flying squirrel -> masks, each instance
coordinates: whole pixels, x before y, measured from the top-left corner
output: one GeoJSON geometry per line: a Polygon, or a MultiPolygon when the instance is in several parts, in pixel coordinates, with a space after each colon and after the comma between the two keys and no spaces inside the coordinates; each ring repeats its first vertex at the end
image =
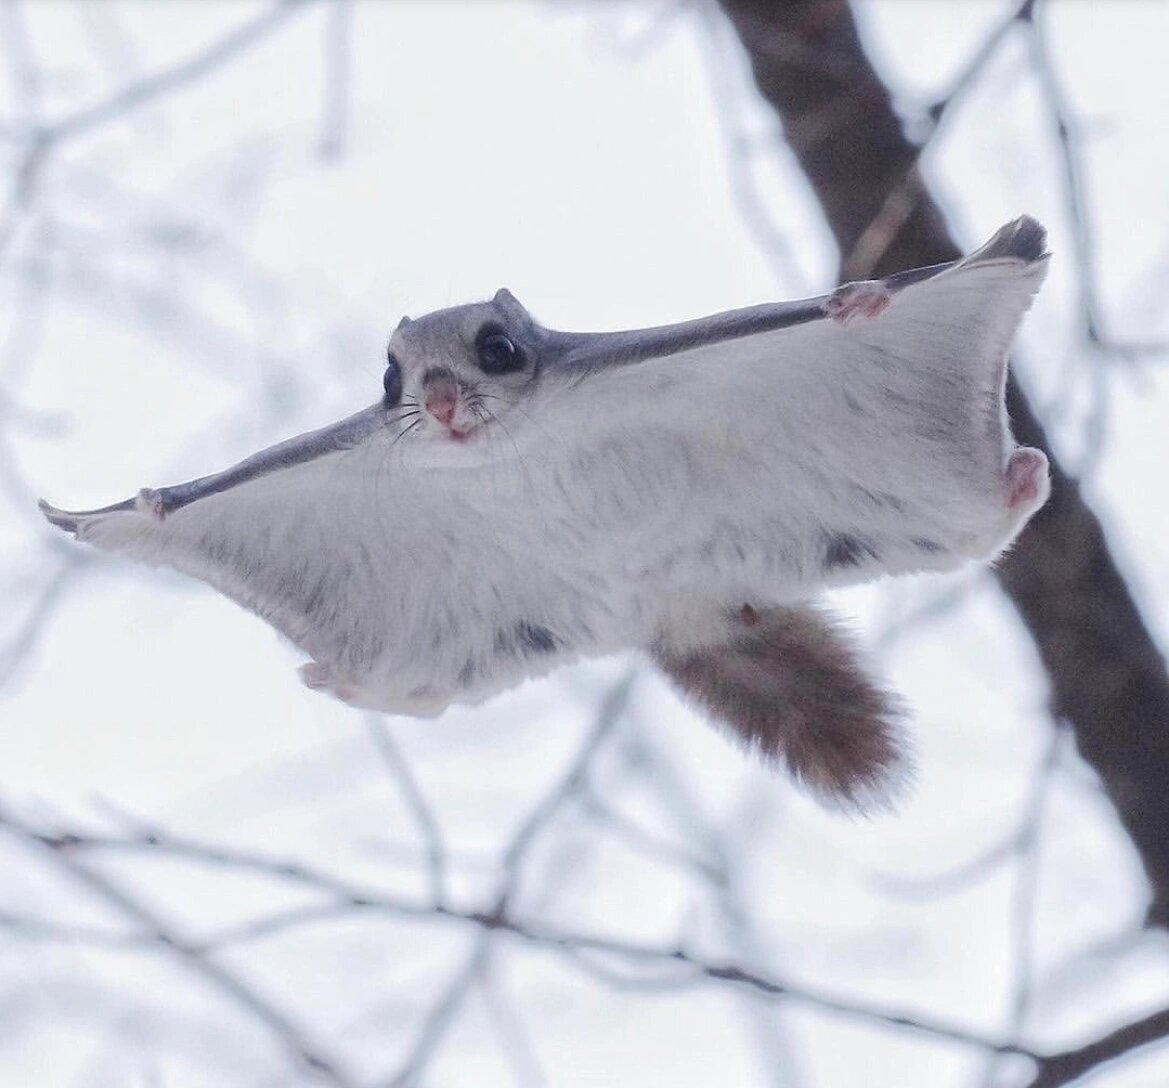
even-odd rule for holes
{"type": "Polygon", "coordinates": [[[999,555],[1048,497],[1047,460],[1041,451],[1014,444],[1004,406],[1006,351],[1047,270],[1044,229],[1021,216],[964,260],[841,287],[819,298],[749,307],[672,325],[622,332],[568,333],[541,327],[506,289],[492,299],[403,320],[389,339],[381,398],[345,420],[264,449],[226,470],[90,511],[68,512],[40,503],[49,522],[100,549],[195,576],[259,615],[311,657],[299,670],[304,683],[356,707],[417,716],[434,715],[452,703],[473,703],[574,660],[640,649],[715,723],[768,763],[783,767],[826,803],[864,811],[888,802],[909,766],[900,701],[870,677],[848,635],[815,600],[823,590],[901,573],[950,570],[999,555]]]}

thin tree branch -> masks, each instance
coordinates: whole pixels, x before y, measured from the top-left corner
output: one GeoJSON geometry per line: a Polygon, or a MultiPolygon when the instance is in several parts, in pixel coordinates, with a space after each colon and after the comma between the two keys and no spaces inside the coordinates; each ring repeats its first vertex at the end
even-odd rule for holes
{"type": "MultiPolygon", "coordinates": [[[[64,599],[66,591],[72,588],[83,574],[92,569],[93,562],[88,555],[74,554],[59,557],[51,574],[43,584],[22,620],[0,646],[0,686],[8,682],[28,655],[36,648],[44,631],[64,599]]],[[[6,445],[0,437],[0,450],[6,445]]]]}
{"type": "MultiPolygon", "coordinates": [[[[1064,730],[1058,726],[1052,730],[1044,756],[1034,772],[1021,823],[1022,833],[1018,844],[1015,883],[1010,902],[1010,964],[1014,975],[1008,1013],[1008,1030],[1015,1041],[1022,1039],[1033,996],[1033,966],[1036,929],[1036,907],[1042,858],[1042,840],[1045,812],[1064,739],[1064,730]]],[[[992,1088],[997,1083],[998,1061],[997,1056],[990,1056],[986,1064],[983,1082],[984,1088],[992,1088]]]]}
{"type": "Polygon", "coordinates": [[[323,114],[318,148],[321,158],[327,161],[335,161],[343,156],[348,144],[352,88],[352,37],[355,14],[353,0],[333,0],[328,14],[323,46],[324,90],[323,114]]]}
{"type": "Polygon", "coordinates": [[[471,993],[475,982],[485,968],[490,956],[492,946],[488,931],[484,931],[477,940],[461,967],[454,972],[440,996],[424,1019],[409,1052],[396,1073],[383,1082],[385,1088],[410,1088],[420,1082],[429,1064],[471,993]]]}
{"type": "Polygon", "coordinates": [[[502,910],[510,900],[517,882],[520,863],[533,844],[568,801],[586,787],[589,770],[597,753],[619,722],[627,706],[639,671],[636,667],[630,669],[609,691],[601,702],[595,723],[565,773],[533,809],[517,829],[503,855],[501,864],[506,877],[499,893],[498,907],[502,910]]]}
{"type": "Polygon", "coordinates": [[[875,873],[872,878],[874,886],[885,894],[914,899],[933,898],[959,893],[987,878],[1008,862],[1021,856],[1032,848],[1036,834],[1036,824],[1040,817],[1061,750],[1062,732],[1058,726],[1053,732],[1045,755],[1036,769],[1016,825],[1007,836],[974,856],[949,869],[925,877],[907,878],[886,873],[875,873]]]}
{"type": "Polygon", "coordinates": [[[1079,1048],[1039,1059],[1035,1077],[1024,1088],[1061,1088],[1076,1081],[1088,1073],[1142,1048],[1169,1039],[1169,1009],[1160,1009],[1141,1019],[1125,1025],[1079,1048]]]}
{"type": "Polygon", "coordinates": [[[437,904],[446,900],[446,853],[440,826],[432,808],[422,792],[412,771],[385,722],[377,714],[366,714],[366,723],[371,739],[390,775],[415,821],[424,844],[432,898],[437,904]]]}
{"type": "Polygon", "coordinates": [[[209,956],[180,934],[158,914],[112,879],[86,863],[72,850],[33,830],[5,809],[0,808],[0,824],[25,842],[34,843],[44,848],[59,867],[103,901],[115,908],[144,932],[151,934],[158,945],[172,951],[195,974],[248,1013],[271,1032],[300,1067],[338,1088],[357,1088],[355,1081],[311,1042],[304,1031],[266,997],[236,974],[209,956]]]}
{"type": "MultiPolygon", "coordinates": [[[[638,670],[630,669],[610,690],[600,704],[595,722],[563,775],[533,808],[516,830],[503,853],[501,863],[502,877],[492,908],[482,916],[504,918],[519,882],[523,864],[535,843],[561,810],[586,787],[589,770],[603,744],[621,719],[628,704],[638,670]]],[[[419,1082],[447,1032],[455,1021],[474,985],[489,968],[497,926],[483,923],[479,936],[461,967],[457,969],[423,1021],[408,1055],[396,1072],[383,1082],[387,1088],[407,1088],[419,1082]]],[[[436,905],[442,905],[442,899],[435,898],[436,905]]]]}
{"type": "Polygon", "coordinates": [[[1168,343],[1117,341],[1106,331],[1097,281],[1097,264],[1095,240],[1085,182],[1079,123],[1075,117],[1057,74],[1048,47],[1046,31],[1040,14],[1047,6],[1042,4],[1028,23],[1027,42],[1034,71],[1042,97],[1054,129],[1064,195],[1078,275],[1079,304],[1077,310],[1083,321],[1083,333],[1089,343],[1107,352],[1128,356],[1163,352],[1169,349],[1168,343]]]}
{"type": "Polygon", "coordinates": [[[1009,34],[1018,24],[1028,22],[1032,17],[1035,0],[1023,0],[993,28],[952,81],[950,88],[934,101],[927,111],[924,129],[899,181],[890,187],[881,206],[857,237],[841,264],[841,278],[845,280],[867,279],[883,259],[889,246],[915,211],[924,194],[920,166],[923,156],[942,131],[954,108],[975,84],[1009,34]]]}
{"type": "MultiPolygon", "coordinates": [[[[40,128],[41,139],[51,143],[58,143],[120,118],[161,98],[191,85],[233,60],[296,14],[319,0],[279,0],[273,6],[188,59],[159,72],[138,79],[102,100],[54,120],[45,121],[40,128]]],[[[0,126],[0,135],[13,135],[8,126],[0,126]]]]}
{"type": "Polygon", "coordinates": [[[512,1070],[514,1082],[518,1088],[545,1088],[547,1081],[530,1036],[498,977],[498,967],[493,963],[488,963],[477,979],[481,1002],[498,1040],[500,1048],[512,1070]]]}
{"type": "MultiPolygon", "coordinates": [[[[674,988],[712,982],[734,986],[761,997],[781,997],[813,1009],[871,1023],[903,1028],[928,1037],[985,1051],[1034,1057],[1030,1050],[941,1020],[886,1009],[771,976],[737,964],[709,960],[684,949],[571,931],[519,918],[493,904],[489,911],[465,909],[402,898],[360,885],[298,862],[176,837],[156,829],[148,835],[122,839],[73,831],[50,832],[36,829],[0,807],[0,825],[19,838],[40,845],[54,857],[95,872],[74,855],[94,851],[132,851],[184,859],[216,867],[225,866],[322,892],[349,906],[355,912],[383,913],[393,917],[459,924],[519,940],[527,945],[564,955],[565,962],[573,963],[580,954],[613,958],[633,968],[644,966],[674,972],[665,977],[674,988]]],[[[159,945],[173,947],[189,959],[207,964],[201,944],[177,937],[139,904],[131,902],[124,911],[146,933],[156,935],[159,945]]]]}

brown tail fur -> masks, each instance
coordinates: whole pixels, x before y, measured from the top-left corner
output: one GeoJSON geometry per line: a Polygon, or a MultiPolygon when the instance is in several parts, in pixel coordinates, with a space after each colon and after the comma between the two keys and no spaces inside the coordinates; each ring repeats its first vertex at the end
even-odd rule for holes
{"type": "Polygon", "coordinates": [[[863,811],[887,806],[910,767],[901,723],[903,713],[898,699],[878,686],[863,669],[851,640],[832,617],[812,606],[756,610],[745,604],[738,612],[730,640],[682,653],[655,648],[653,658],[670,679],[749,749],[769,763],[785,765],[792,775],[822,800],[837,806],[863,811]]]}

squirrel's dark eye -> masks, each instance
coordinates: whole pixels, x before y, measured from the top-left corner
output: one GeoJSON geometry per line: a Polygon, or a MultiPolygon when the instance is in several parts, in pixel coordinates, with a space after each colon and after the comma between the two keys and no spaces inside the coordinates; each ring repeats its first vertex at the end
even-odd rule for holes
{"type": "Polygon", "coordinates": [[[485,325],[479,332],[476,338],[476,351],[479,367],[485,374],[496,375],[517,371],[524,367],[525,361],[523,353],[498,325],[485,325]]]}
{"type": "Polygon", "coordinates": [[[384,396],[383,403],[385,407],[390,408],[397,406],[401,402],[402,392],[402,379],[400,363],[392,353],[387,353],[387,366],[383,378],[384,396]]]}

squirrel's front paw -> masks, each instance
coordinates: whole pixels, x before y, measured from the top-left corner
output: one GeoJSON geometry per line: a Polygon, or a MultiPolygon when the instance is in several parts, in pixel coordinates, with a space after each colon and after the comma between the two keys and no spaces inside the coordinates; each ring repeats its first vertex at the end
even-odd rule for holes
{"type": "Polygon", "coordinates": [[[882,281],[871,280],[848,283],[837,288],[823,304],[823,311],[834,320],[842,324],[847,324],[856,317],[873,318],[882,313],[889,305],[893,297],[892,293],[882,281]]]}

